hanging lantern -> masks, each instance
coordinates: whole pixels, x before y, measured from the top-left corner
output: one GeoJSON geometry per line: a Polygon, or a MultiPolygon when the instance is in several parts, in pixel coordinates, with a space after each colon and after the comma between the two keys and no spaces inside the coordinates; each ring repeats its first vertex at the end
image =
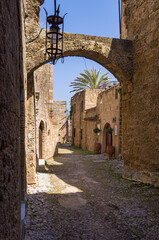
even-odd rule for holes
{"type": "Polygon", "coordinates": [[[48,54],[51,63],[52,62],[54,65],[60,57],[63,64],[64,61],[63,56],[63,40],[64,22],[65,13],[64,17],[60,17],[59,14],[60,5],[59,4],[57,9],[56,6],[56,0],[54,0],[54,15],[52,15],[48,16],[46,9],[44,9],[46,13],[46,54],[48,54]],[[48,26],[49,24],[49,28],[48,30],[48,26]],[[61,27],[62,29],[59,28],[61,27]]]}

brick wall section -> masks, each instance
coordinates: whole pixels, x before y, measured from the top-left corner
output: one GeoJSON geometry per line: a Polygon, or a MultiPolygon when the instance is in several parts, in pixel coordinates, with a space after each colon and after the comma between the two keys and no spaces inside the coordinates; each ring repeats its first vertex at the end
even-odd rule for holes
{"type": "Polygon", "coordinates": [[[22,43],[21,40],[21,16],[20,1],[13,1],[7,0],[0,2],[0,117],[0,188],[0,239],[17,240],[21,239],[20,227],[21,215],[20,211],[21,189],[21,144],[20,121],[20,85],[23,85],[22,43]]]}
{"type": "Polygon", "coordinates": [[[125,170],[124,174],[126,178],[129,178],[159,186],[159,136],[158,138],[159,126],[158,124],[159,120],[159,86],[158,82],[159,74],[158,68],[159,64],[159,17],[159,1],[157,0],[150,1],[142,0],[137,1],[133,0],[131,1],[124,1],[122,25],[123,26],[122,37],[127,39],[134,40],[134,74],[131,86],[124,85],[122,90],[123,124],[123,155],[125,163],[125,170]]]}

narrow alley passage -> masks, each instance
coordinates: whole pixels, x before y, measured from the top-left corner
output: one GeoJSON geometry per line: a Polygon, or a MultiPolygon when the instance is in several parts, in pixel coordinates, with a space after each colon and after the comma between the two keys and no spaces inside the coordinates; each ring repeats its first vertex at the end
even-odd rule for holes
{"type": "Polygon", "coordinates": [[[138,239],[147,240],[155,240],[159,239],[158,235],[159,231],[159,190],[150,186],[122,179],[123,162],[114,159],[109,161],[104,155],[95,155],[70,147],[63,147],[59,149],[59,155],[53,159],[48,159],[45,172],[37,174],[37,186],[29,186],[28,191],[27,214],[25,228],[25,240],[92,240],[134,240],[138,239]]]}

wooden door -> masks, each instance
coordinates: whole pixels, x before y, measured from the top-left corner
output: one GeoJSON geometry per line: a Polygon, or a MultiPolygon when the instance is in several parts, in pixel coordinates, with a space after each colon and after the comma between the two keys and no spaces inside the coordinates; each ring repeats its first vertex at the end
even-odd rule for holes
{"type": "MultiPolygon", "coordinates": [[[[107,147],[108,146],[112,146],[112,133],[106,133],[106,149],[107,147]]],[[[110,124],[108,124],[106,129],[107,129],[111,128],[110,124]]]]}
{"type": "Polygon", "coordinates": [[[112,134],[106,134],[106,146],[111,146],[112,144],[112,134]]]}

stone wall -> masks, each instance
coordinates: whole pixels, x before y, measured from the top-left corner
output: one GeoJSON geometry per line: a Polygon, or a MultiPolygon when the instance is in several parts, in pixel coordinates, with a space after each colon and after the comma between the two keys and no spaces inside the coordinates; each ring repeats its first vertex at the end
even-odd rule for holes
{"type": "Polygon", "coordinates": [[[72,142],[72,122],[70,116],[66,119],[66,142],[72,142]]]}
{"type": "MultiPolygon", "coordinates": [[[[90,109],[89,109],[85,112],[85,116],[83,120],[83,133],[82,144],[82,148],[90,151],[94,151],[94,144],[100,142],[100,138],[99,134],[95,134],[93,131],[97,126],[97,121],[98,123],[99,117],[97,111],[97,107],[92,108],[90,109]]],[[[97,106],[97,97],[96,99],[96,106],[97,106]]]]}
{"type": "Polygon", "coordinates": [[[80,131],[83,126],[84,123],[83,118],[84,120],[85,100],[85,91],[82,91],[82,92],[75,94],[71,99],[71,104],[73,109],[72,116],[72,143],[74,146],[81,147],[81,142],[80,131]],[[83,112],[81,107],[83,104],[83,112]]]}
{"type": "Polygon", "coordinates": [[[25,124],[24,119],[19,119],[25,114],[24,109],[24,103],[21,97],[21,93],[24,92],[24,66],[23,62],[24,58],[23,52],[23,48],[25,44],[22,33],[23,23],[23,18],[21,1],[13,1],[8,0],[0,2],[0,117],[0,190],[0,239],[17,240],[21,239],[21,210],[20,205],[22,196],[21,192],[26,190],[24,188],[25,157],[25,143],[24,139],[25,131],[25,124]]]}
{"type": "Polygon", "coordinates": [[[32,184],[36,183],[36,172],[38,169],[38,158],[46,159],[45,160],[52,157],[56,154],[58,149],[57,146],[58,142],[63,142],[66,136],[66,101],[53,101],[53,66],[48,64],[41,67],[32,73],[32,80],[30,74],[28,83],[27,104],[27,143],[27,174],[28,184],[32,184]],[[39,137],[40,132],[40,128],[42,128],[42,140],[40,136],[39,137]],[[40,154],[41,150],[43,152],[40,154]]]}
{"type": "Polygon", "coordinates": [[[26,118],[27,126],[26,136],[27,142],[26,163],[27,171],[27,183],[30,184],[34,184],[36,181],[36,144],[36,139],[35,114],[35,106],[34,91],[35,93],[34,86],[34,78],[33,73],[31,77],[30,75],[29,83],[27,85],[27,110],[26,108],[27,114],[26,118]]]}
{"type": "Polygon", "coordinates": [[[159,86],[158,82],[159,74],[159,18],[159,1],[157,0],[149,1],[145,0],[133,1],[124,1],[123,6],[122,29],[122,38],[134,40],[134,73],[132,81],[132,85],[124,85],[122,91],[122,109],[123,121],[122,125],[123,129],[123,154],[125,165],[124,177],[152,184],[159,187],[159,136],[158,138],[159,126],[158,124],[159,120],[159,86]]]}
{"type": "Polygon", "coordinates": [[[39,130],[40,124],[42,121],[44,125],[43,134],[43,138],[42,145],[43,151],[42,158],[46,159],[50,158],[55,154],[57,147],[58,132],[56,126],[53,125],[53,117],[54,119],[53,112],[53,66],[51,65],[44,65],[38,69],[34,72],[35,86],[35,97],[36,119],[36,137],[37,155],[39,159],[39,130]]]}
{"type": "Polygon", "coordinates": [[[105,129],[106,123],[109,123],[114,130],[112,138],[112,145],[115,146],[115,156],[118,157],[121,152],[119,148],[119,134],[120,112],[120,96],[117,90],[120,86],[114,86],[109,89],[105,90],[101,89],[86,89],[80,93],[76,94],[72,97],[73,112],[72,119],[72,132],[73,144],[78,147],[80,147],[86,150],[94,151],[94,146],[95,142],[100,142],[102,147],[101,152],[105,154],[106,144],[106,133],[105,129]],[[102,131],[96,135],[92,130],[98,127],[102,131]]]}

